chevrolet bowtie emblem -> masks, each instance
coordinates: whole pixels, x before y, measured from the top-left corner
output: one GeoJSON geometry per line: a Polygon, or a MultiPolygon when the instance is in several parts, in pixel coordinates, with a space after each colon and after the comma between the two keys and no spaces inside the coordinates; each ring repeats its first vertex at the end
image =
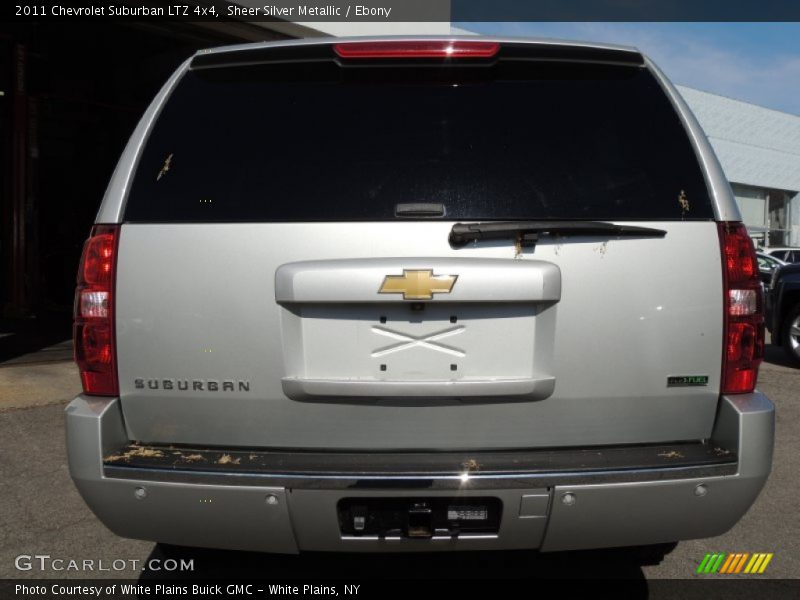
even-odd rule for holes
{"type": "Polygon", "coordinates": [[[396,293],[403,293],[403,300],[427,300],[432,299],[434,293],[450,293],[457,279],[458,275],[433,275],[433,269],[421,270],[403,270],[403,275],[386,275],[378,292],[383,294],[396,293]]]}

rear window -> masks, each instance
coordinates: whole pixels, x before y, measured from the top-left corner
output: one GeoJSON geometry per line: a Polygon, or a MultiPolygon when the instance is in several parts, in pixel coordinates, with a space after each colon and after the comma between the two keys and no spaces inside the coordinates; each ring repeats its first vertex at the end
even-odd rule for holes
{"type": "Polygon", "coordinates": [[[501,60],[492,65],[462,67],[418,66],[414,68],[377,66],[343,67],[332,61],[298,65],[229,66],[192,70],[184,75],[159,115],[139,161],[124,216],[129,222],[233,222],[394,220],[397,204],[428,203],[444,205],[446,220],[582,219],[625,220],[669,220],[714,218],[704,178],[684,129],[662,89],[649,71],[642,67],[501,60]]]}

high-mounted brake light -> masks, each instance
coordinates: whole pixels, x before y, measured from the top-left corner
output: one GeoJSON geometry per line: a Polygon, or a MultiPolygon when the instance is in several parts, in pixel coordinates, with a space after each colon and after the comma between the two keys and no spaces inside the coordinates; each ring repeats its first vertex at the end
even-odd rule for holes
{"type": "Polygon", "coordinates": [[[84,393],[94,395],[118,395],[118,382],[114,328],[114,289],[117,251],[119,236],[119,225],[98,225],[92,228],[90,237],[85,243],[78,274],[74,308],[74,323],[73,334],[74,356],[80,372],[84,393]]]}
{"type": "Polygon", "coordinates": [[[490,58],[496,55],[501,45],[495,42],[456,40],[431,40],[429,41],[395,41],[373,42],[350,42],[334,44],[334,50],[339,57],[346,58],[490,58]]]}
{"type": "Polygon", "coordinates": [[[725,341],[724,345],[721,392],[726,394],[749,393],[755,389],[758,370],[764,354],[764,321],[762,292],[754,246],[743,224],[736,222],[723,222],[718,225],[722,253],[725,315],[725,341]]]}

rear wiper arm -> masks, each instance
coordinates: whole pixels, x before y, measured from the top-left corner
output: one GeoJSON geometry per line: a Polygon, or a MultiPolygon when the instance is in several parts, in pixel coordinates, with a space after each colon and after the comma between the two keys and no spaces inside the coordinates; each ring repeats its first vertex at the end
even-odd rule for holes
{"type": "Polygon", "coordinates": [[[505,222],[459,223],[454,224],[449,235],[449,242],[454,247],[461,247],[472,241],[512,238],[523,247],[533,247],[537,243],[540,234],[563,236],[595,236],[614,237],[618,236],[641,237],[664,237],[667,231],[653,228],[628,225],[621,225],[600,221],[509,221],[505,222]]]}

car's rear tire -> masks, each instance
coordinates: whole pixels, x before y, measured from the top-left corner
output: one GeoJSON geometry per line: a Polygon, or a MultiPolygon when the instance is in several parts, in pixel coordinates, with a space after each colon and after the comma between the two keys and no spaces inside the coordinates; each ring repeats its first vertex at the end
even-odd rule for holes
{"type": "Polygon", "coordinates": [[[800,304],[796,304],[789,312],[782,324],[782,330],[781,334],[784,350],[788,358],[796,365],[800,365],[800,304]]]}

